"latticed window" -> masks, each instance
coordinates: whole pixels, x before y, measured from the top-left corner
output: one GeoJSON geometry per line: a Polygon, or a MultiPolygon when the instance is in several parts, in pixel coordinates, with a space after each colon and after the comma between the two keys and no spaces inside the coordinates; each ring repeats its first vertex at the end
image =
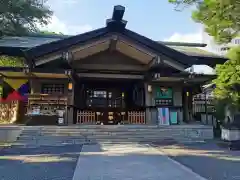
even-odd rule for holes
{"type": "Polygon", "coordinates": [[[64,94],[64,84],[42,84],[42,93],[45,94],[64,94]]]}

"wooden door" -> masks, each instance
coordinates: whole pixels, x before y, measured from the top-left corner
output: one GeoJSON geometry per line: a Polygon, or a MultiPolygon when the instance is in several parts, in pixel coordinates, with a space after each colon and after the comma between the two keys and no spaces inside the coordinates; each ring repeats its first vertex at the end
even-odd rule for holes
{"type": "Polygon", "coordinates": [[[94,89],[92,88],[87,91],[88,94],[87,103],[88,108],[95,112],[97,117],[98,124],[116,124],[120,122],[122,118],[121,113],[125,107],[124,94],[119,88],[108,88],[94,89]]]}
{"type": "Polygon", "coordinates": [[[110,88],[112,89],[108,89],[108,95],[107,99],[108,103],[107,102],[108,106],[107,110],[108,116],[108,124],[117,124],[121,122],[122,121],[122,117],[121,112],[125,110],[124,92],[123,91],[122,93],[120,88],[110,88]]]}

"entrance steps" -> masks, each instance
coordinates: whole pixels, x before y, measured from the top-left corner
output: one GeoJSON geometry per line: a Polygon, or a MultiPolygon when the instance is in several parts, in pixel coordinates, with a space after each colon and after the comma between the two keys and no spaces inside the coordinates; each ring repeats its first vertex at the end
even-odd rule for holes
{"type": "Polygon", "coordinates": [[[102,142],[154,142],[158,141],[179,142],[197,142],[202,141],[213,138],[213,131],[212,127],[208,126],[198,125],[186,125],[164,126],[148,126],[144,125],[140,126],[130,125],[77,125],[75,126],[47,126],[29,127],[25,127],[18,139],[18,143],[27,144],[52,145],[73,144],[93,143],[102,142]]]}

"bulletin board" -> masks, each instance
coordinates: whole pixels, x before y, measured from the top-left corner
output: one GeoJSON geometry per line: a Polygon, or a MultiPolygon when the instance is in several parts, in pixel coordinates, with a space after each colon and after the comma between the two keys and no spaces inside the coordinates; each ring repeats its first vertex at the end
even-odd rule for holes
{"type": "Polygon", "coordinates": [[[155,105],[166,105],[168,106],[173,105],[173,92],[172,88],[168,87],[158,87],[156,88],[155,101],[155,105]]]}

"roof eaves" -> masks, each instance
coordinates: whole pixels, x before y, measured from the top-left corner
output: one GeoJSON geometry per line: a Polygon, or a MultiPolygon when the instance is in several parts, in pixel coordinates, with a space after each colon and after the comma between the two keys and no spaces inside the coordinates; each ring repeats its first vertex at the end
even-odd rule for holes
{"type": "Polygon", "coordinates": [[[183,53],[175,50],[165,45],[158,42],[152,40],[148,38],[130,30],[126,29],[125,28],[124,34],[129,37],[140,43],[145,45],[152,49],[165,55],[171,58],[172,58],[178,62],[186,66],[193,65],[196,60],[194,58],[183,53]]]}
{"type": "Polygon", "coordinates": [[[194,47],[206,47],[207,44],[201,43],[194,43],[180,42],[172,42],[168,41],[170,42],[166,41],[156,41],[159,43],[163,44],[167,46],[179,46],[194,47]]]}
{"type": "Polygon", "coordinates": [[[15,56],[21,57],[25,57],[24,53],[22,52],[27,49],[23,48],[15,47],[0,47],[0,55],[15,56]]]}
{"type": "Polygon", "coordinates": [[[28,55],[32,58],[38,57],[46,54],[60,50],[64,48],[66,48],[76,44],[84,42],[91,39],[99,37],[106,34],[108,31],[108,29],[104,27],[105,28],[101,28],[88,32],[74,36],[71,36],[67,38],[62,39],[45,44],[40,45],[29,49],[25,51],[28,55]]]}
{"type": "Polygon", "coordinates": [[[228,59],[229,58],[221,57],[209,57],[197,56],[193,56],[195,57],[197,61],[196,60],[196,65],[199,65],[204,64],[210,66],[215,66],[217,64],[224,64],[228,59]]]}
{"type": "Polygon", "coordinates": [[[72,35],[68,35],[58,34],[51,34],[37,33],[31,33],[33,34],[28,34],[27,37],[32,37],[47,38],[58,38],[62,39],[70,37],[72,37],[72,35]]]}

